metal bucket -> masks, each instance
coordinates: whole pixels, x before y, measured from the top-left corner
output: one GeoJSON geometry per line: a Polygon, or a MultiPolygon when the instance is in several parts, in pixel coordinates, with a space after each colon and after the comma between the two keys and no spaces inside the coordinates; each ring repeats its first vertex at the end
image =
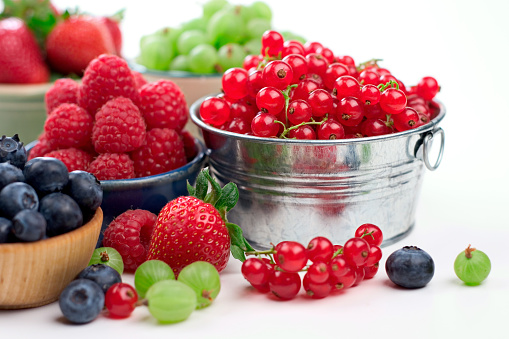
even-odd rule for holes
{"type": "Polygon", "coordinates": [[[199,116],[199,107],[204,97],[191,106],[190,113],[192,121],[200,128],[209,153],[209,162],[212,173],[222,185],[231,181],[237,184],[240,195],[239,202],[228,214],[229,221],[237,224],[243,229],[245,238],[256,248],[265,249],[284,240],[295,240],[305,245],[315,236],[325,236],[336,244],[342,244],[353,236],[355,229],[363,223],[372,223],[380,227],[384,234],[384,245],[395,242],[407,234],[414,227],[416,208],[425,170],[436,170],[442,158],[445,138],[444,131],[438,125],[445,115],[445,108],[439,102],[440,112],[429,123],[413,130],[382,136],[354,139],[330,140],[313,140],[271,139],[237,134],[214,128],[202,122],[199,116]],[[436,136],[440,135],[439,155],[433,164],[429,158],[430,147],[436,136]]]}

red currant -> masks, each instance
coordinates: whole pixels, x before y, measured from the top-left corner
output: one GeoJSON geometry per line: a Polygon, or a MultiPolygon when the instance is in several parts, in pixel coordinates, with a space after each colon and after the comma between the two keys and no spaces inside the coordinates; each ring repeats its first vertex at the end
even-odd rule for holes
{"type": "Polygon", "coordinates": [[[293,90],[292,95],[292,99],[295,100],[299,99],[306,100],[308,99],[310,93],[315,90],[320,88],[320,84],[315,80],[306,78],[298,82],[296,89],[293,90]]]}
{"type": "Polygon", "coordinates": [[[414,108],[406,107],[402,112],[398,114],[392,115],[392,120],[394,124],[395,129],[400,132],[412,129],[417,127],[420,119],[418,112],[414,108]]]}
{"type": "Polygon", "coordinates": [[[265,86],[262,75],[262,71],[258,70],[251,72],[248,77],[247,82],[246,89],[247,87],[247,94],[251,97],[256,97],[257,93],[265,86]]]}
{"type": "Polygon", "coordinates": [[[381,94],[379,89],[375,85],[371,84],[368,84],[361,87],[360,99],[365,105],[375,105],[379,102],[381,94]]]}
{"type": "Polygon", "coordinates": [[[248,93],[247,87],[248,73],[245,69],[241,68],[230,68],[223,74],[222,79],[222,87],[225,95],[235,100],[245,97],[248,93]]]}
{"type": "Polygon", "coordinates": [[[348,75],[344,75],[336,79],[334,85],[333,94],[340,100],[345,97],[351,96],[358,98],[360,97],[360,86],[358,81],[353,77],[348,75]]]}
{"type": "Polygon", "coordinates": [[[269,269],[267,264],[259,258],[247,258],[243,263],[241,269],[242,274],[247,281],[252,285],[262,285],[267,284],[272,273],[269,269]]]}
{"type": "Polygon", "coordinates": [[[370,279],[371,279],[375,276],[378,271],[379,267],[379,263],[377,263],[371,266],[366,266],[362,269],[364,269],[365,276],[364,277],[365,280],[370,279]]]}
{"type": "Polygon", "coordinates": [[[302,55],[302,57],[305,53],[304,49],[303,44],[298,41],[294,40],[286,40],[288,41],[284,41],[282,50],[281,51],[281,57],[284,58],[289,55],[294,54],[302,55]]]}
{"type": "Polygon", "coordinates": [[[365,266],[371,266],[375,264],[381,260],[382,256],[382,252],[379,246],[371,245],[369,249],[368,259],[367,260],[365,264],[365,266]]]}
{"type": "Polygon", "coordinates": [[[284,57],[282,61],[286,62],[291,68],[293,72],[293,78],[290,84],[297,84],[300,80],[304,79],[305,76],[308,72],[307,62],[304,56],[297,54],[291,54],[284,57]]]}
{"type": "Polygon", "coordinates": [[[312,109],[312,115],[318,118],[322,117],[326,114],[331,112],[333,107],[333,98],[327,90],[323,89],[316,89],[310,93],[307,99],[307,103],[308,102],[312,109]]]}
{"type": "Polygon", "coordinates": [[[261,137],[276,137],[279,132],[279,128],[280,124],[275,122],[277,119],[275,116],[269,113],[264,113],[262,112],[255,116],[251,122],[251,130],[253,135],[261,137]]]}
{"type": "Polygon", "coordinates": [[[432,100],[439,91],[440,89],[438,83],[435,78],[431,77],[423,77],[417,86],[417,94],[419,95],[426,100],[432,100]]]}
{"type": "Polygon", "coordinates": [[[317,54],[318,53],[324,57],[327,61],[330,64],[335,62],[335,57],[333,52],[330,48],[324,47],[322,48],[317,50],[317,54]]]}
{"type": "Polygon", "coordinates": [[[327,60],[321,54],[315,53],[311,53],[306,55],[307,64],[308,68],[308,73],[312,73],[317,74],[320,76],[323,76],[329,64],[327,60]]]}
{"type": "Polygon", "coordinates": [[[289,133],[289,137],[292,138],[302,140],[316,140],[316,133],[314,129],[308,125],[303,125],[293,129],[291,129],[289,133]]]}
{"type": "Polygon", "coordinates": [[[287,272],[275,270],[271,276],[269,280],[270,291],[277,297],[284,300],[289,300],[294,298],[298,293],[301,287],[302,282],[300,277],[298,273],[294,272],[287,272]]]}
{"type": "Polygon", "coordinates": [[[364,267],[356,267],[355,270],[356,274],[356,278],[352,286],[356,286],[361,283],[364,279],[365,275],[364,267]]]}
{"type": "Polygon", "coordinates": [[[367,241],[369,245],[379,246],[382,244],[383,240],[383,234],[380,228],[373,224],[367,223],[358,227],[355,232],[355,237],[363,238],[363,239],[367,241]]]}
{"type": "Polygon", "coordinates": [[[284,96],[281,91],[273,87],[264,87],[257,93],[256,98],[256,104],[260,111],[274,115],[277,115],[285,106],[285,100],[284,96]]]}
{"type": "Polygon", "coordinates": [[[309,273],[306,273],[303,278],[302,283],[303,287],[306,292],[306,295],[311,297],[315,299],[319,299],[327,297],[330,293],[332,289],[332,284],[328,281],[321,283],[317,283],[312,281],[309,277],[309,273]]]}
{"type": "Polygon", "coordinates": [[[371,69],[367,69],[369,70],[364,70],[360,73],[358,78],[359,82],[363,85],[366,85],[371,84],[377,86],[380,84],[380,78],[379,74],[375,71],[371,69]]]}
{"type": "Polygon", "coordinates": [[[354,60],[351,56],[345,55],[343,56],[336,56],[337,63],[338,62],[339,62],[348,66],[352,66],[355,67],[356,65],[354,60]]]}
{"type": "Polygon", "coordinates": [[[347,270],[346,268],[346,273],[339,277],[337,277],[333,275],[331,278],[331,283],[332,281],[334,287],[333,290],[336,291],[345,289],[353,286],[357,278],[357,276],[356,269],[351,267],[352,266],[348,266],[347,270]]]}
{"type": "Polygon", "coordinates": [[[287,114],[289,120],[293,125],[297,125],[301,123],[306,122],[310,120],[312,115],[312,108],[308,102],[300,99],[289,102],[287,114]]]}
{"type": "Polygon", "coordinates": [[[317,136],[319,140],[328,140],[343,139],[345,135],[344,128],[339,122],[334,119],[329,118],[329,119],[322,123],[317,129],[317,136]]]}
{"type": "Polygon", "coordinates": [[[264,56],[274,57],[278,55],[283,48],[284,40],[283,36],[279,32],[271,30],[267,30],[269,31],[264,32],[261,39],[262,45],[261,54],[264,56]]]}
{"type": "Polygon", "coordinates": [[[338,120],[342,125],[349,126],[354,126],[360,124],[364,116],[364,112],[363,105],[360,100],[354,97],[346,97],[341,99],[336,109],[336,115],[338,120]]]}
{"type": "Polygon", "coordinates": [[[317,236],[310,241],[306,249],[308,258],[313,262],[317,261],[321,261],[328,262],[332,257],[334,253],[334,248],[332,242],[328,238],[321,236],[317,236]]]}
{"type": "Polygon", "coordinates": [[[239,117],[234,117],[226,126],[226,130],[234,133],[243,134],[247,134],[251,132],[251,130],[250,123],[245,118],[239,117]]]}
{"type": "Polygon", "coordinates": [[[297,242],[293,241],[284,241],[279,243],[275,247],[275,252],[274,259],[277,265],[282,269],[287,272],[297,272],[301,270],[307,263],[308,259],[306,250],[303,245],[297,242]]]}
{"type": "Polygon", "coordinates": [[[202,121],[213,126],[217,127],[223,124],[229,120],[230,114],[230,107],[226,100],[220,98],[214,97],[210,97],[205,99],[200,106],[200,116],[202,121]]]}
{"type": "Polygon", "coordinates": [[[254,68],[255,69],[258,67],[259,63],[263,60],[263,56],[259,55],[247,55],[244,59],[243,64],[243,68],[248,71],[254,68]]]}
{"type": "Polygon", "coordinates": [[[273,60],[266,65],[262,72],[262,77],[265,85],[270,87],[274,87],[280,90],[285,90],[289,86],[293,79],[293,71],[289,64],[281,60],[273,60]]]}
{"type": "Polygon", "coordinates": [[[339,278],[348,273],[350,267],[343,256],[344,255],[337,255],[331,260],[329,264],[330,268],[330,274],[334,277],[339,278]]]}
{"type": "Polygon", "coordinates": [[[380,105],[383,111],[389,114],[397,114],[402,112],[406,106],[407,102],[406,95],[402,90],[390,87],[383,91],[380,97],[380,105]]]}
{"type": "Polygon", "coordinates": [[[368,118],[368,119],[362,122],[361,124],[361,128],[362,134],[369,137],[372,136],[376,136],[390,134],[394,131],[389,127],[387,125],[384,121],[378,118],[368,118]]]}
{"type": "Polygon", "coordinates": [[[136,307],[136,304],[138,300],[138,295],[135,289],[131,285],[124,283],[115,283],[108,289],[105,295],[105,306],[108,310],[110,315],[115,318],[124,318],[129,317],[136,307]]]}
{"type": "Polygon", "coordinates": [[[315,283],[324,283],[328,281],[329,279],[330,273],[329,266],[324,262],[316,261],[308,267],[307,274],[308,275],[310,280],[315,283]]]}
{"type": "Polygon", "coordinates": [[[331,91],[333,90],[336,79],[344,75],[349,75],[349,72],[348,67],[343,64],[339,63],[335,62],[337,63],[331,63],[327,68],[323,76],[324,87],[331,91]]]}
{"type": "Polygon", "coordinates": [[[367,241],[361,238],[354,237],[348,240],[345,244],[343,248],[343,255],[346,261],[350,264],[354,266],[364,266],[368,258],[369,254],[369,245],[367,241]]]}
{"type": "Polygon", "coordinates": [[[305,55],[307,55],[311,53],[316,53],[321,49],[324,47],[320,42],[314,41],[308,41],[302,46],[304,47],[305,55]]]}

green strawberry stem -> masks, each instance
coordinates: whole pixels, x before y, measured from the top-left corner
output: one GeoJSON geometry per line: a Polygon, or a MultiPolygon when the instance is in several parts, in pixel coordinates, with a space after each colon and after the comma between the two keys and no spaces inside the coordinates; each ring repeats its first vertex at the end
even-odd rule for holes
{"type": "Polygon", "coordinates": [[[231,210],[237,203],[239,196],[237,185],[231,182],[222,187],[217,182],[211,175],[207,166],[198,174],[194,188],[188,181],[187,186],[189,194],[201,200],[214,206],[220,214],[225,223],[229,233],[231,241],[230,248],[233,257],[242,261],[246,260],[245,252],[254,251],[254,250],[247,240],[244,238],[242,229],[236,224],[228,222],[227,217],[227,212],[231,210]]]}

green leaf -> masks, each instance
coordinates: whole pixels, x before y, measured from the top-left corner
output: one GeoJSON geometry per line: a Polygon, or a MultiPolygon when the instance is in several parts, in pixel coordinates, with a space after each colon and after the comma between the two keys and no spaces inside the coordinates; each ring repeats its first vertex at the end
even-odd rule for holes
{"type": "Polygon", "coordinates": [[[242,229],[237,225],[233,223],[227,222],[226,225],[228,229],[231,241],[231,247],[236,246],[240,248],[242,250],[246,252],[247,251],[254,251],[254,249],[248,242],[245,238],[244,238],[242,229]]]}
{"type": "Polygon", "coordinates": [[[211,190],[204,201],[209,203],[213,205],[214,207],[221,194],[222,190],[221,187],[210,174],[208,170],[208,168],[205,169],[202,172],[210,183],[211,185],[211,190]]]}
{"type": "Polygon", "coordinates": [[[187,180],[187,186],[188,194],[191,196],[196,197],[196,190],[189,182],[189,180],[187,180]]]}
{"type": "Polygon", "coordinates": [[[223,208],[226,207],[226,211],[230,211],[236,204],[239,198],[239,192],[237,187],[235,183],[231,182],[230,182],[223,187],[221,191],[221,195],[217,201],[215,205],[215,206],[218,210],[223,208]]]}
{"type": "Polygon", "coordinates": [[[205,174],[208,170],[208,168],[203,168],[198,175],[196,181],[195,188],[195,192],[194,196],[199,199],[205,201],[208,189],[208,180],[205,174]]]}
{"type": "Polygon", "coordinates": [[[235,245],[232,245],[230,249],[233,257],[243,262],[247,259],[246,258],[243,250],[239,247],[235,245]]]}

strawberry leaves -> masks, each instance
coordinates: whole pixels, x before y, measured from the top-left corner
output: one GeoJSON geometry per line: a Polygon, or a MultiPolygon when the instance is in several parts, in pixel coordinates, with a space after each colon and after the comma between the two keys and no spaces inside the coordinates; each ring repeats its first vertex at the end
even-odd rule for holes
{"type": "Polygon", "coordinates": [[[188,181],[187,186],[189,194],[205,202],[213,205],[221,215],[224,220],[230,236],[231,242],[230,250],[234,258],[242,261],[246,261],[245,252],[254,251],[252,247],[244,237],[242,229],[238,225],[228,222],[226,215],[236,204],[239,198],[239,192],[236,184],[231,182],[222,187],[216,181],[210,174],[208,167],[202,170],[197,177],[194,188],[188,181]]]}

